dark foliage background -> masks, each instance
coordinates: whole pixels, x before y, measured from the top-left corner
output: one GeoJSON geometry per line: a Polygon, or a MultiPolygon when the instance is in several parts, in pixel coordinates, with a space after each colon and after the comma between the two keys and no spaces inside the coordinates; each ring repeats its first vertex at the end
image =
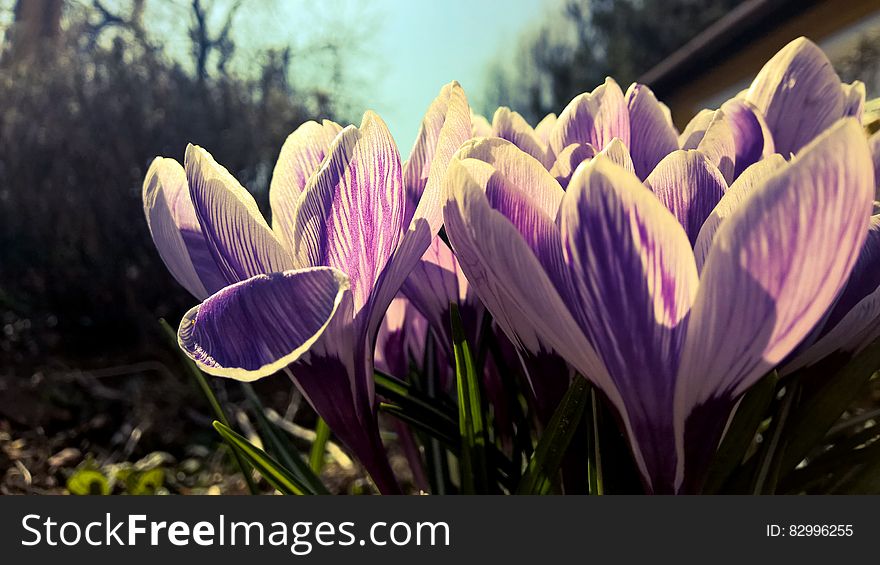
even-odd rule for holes
{"type": "Polygon", "coordinates": [[[227,70],[236,48],[228,32],[236,7],[228,8],[222,28],[210,30],[205,20],[209,6],[197,0],[191,3],[191,38],[194,63],[189,70],[166,56],[161,40],[148,35],[141,22],[136,1],[131,12],[111,13],[101,4],[67,4],[59,17],[47,23],[51,11],[39,13],[44,27],[31,27],[26,7],[40,2],[16,2],[14,24],[7,35],[0,73],[0,295],[1,328],[0,351],[4,365],[19,365],[53,356],[82,358],[119,355],[136,358],[153,344],[157,317],[175,318],[193,300],[169,276],[152,245],[143,216],[140,197],[141,184],[150,159],[157,154],[181,158],[187,141],[204,145],[265,203],[268,177],[284,138],[307,118],[334,116],[334,106],[328,93],[295,86],[289,79],[290,49],[283,47],[259,53],[252,75],[241,77],[227,70]]]}
{"type": "Polygon", "coordinates": [[[559,112],[575,95],[591,90],[612,75],[624,88],[730,10],[740,4],[743,0],[564,0],[537,28],[520,39],[513,65],[508,65],[509,60],[499,60],[491,70],[494,79],[487,95],[489,118],[495,106],[504,105],[512,107],[534,122],[551,112],[559,112]]]}

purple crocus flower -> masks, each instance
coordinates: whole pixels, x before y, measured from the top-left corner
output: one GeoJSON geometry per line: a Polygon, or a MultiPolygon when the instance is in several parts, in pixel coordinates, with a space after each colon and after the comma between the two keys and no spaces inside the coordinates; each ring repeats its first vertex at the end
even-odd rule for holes
{"type": "Polygon", "coordinates": [[[491,123],[484,117],[478,114],[472,114],[472,137],[499,137],[512,142],[520,148],[543,162],[545,157],[550,157],[548,166],[552,165],[553,161],[552,149],[550,149],[550,137],[557,120],[556,113],[551,113],[542,118],[534,128],[518,113],[507,107],[500,107],[496,110],[491,123]]]}
{"type": "MultiPolygon", "coordinates": [[[[557,353],[597,386],[619,412],[647,490],[658,493],[697,491],[731,410],[742,393],[787,356],[808,335],[844,287],[868,232],[874,186],[871,158],[864,135],[855,119],[844,119],[801,149],[790,162],[780,159],[775,169],[758,163],[745,170],[729,190],[719,168],[701,152],[680,151],[661,160],[649,175],[649,185],[605,155],[578,166],[565,191],[538,161],[502,139],[484,139],[468,142],[451,162],[445,182],[448,200],[444,209],[445,227],[466,276],[498,323],[523,351],[557,353]],[[699,219],[717,211],[720,218],[701,228],[699,219]],[[691,243],[706,245],[705,256],[699,260],[691,243]]],[[[594,131],[597,146],[606,145],[621,132],[594,131]]],[[[555,147],[565,146],[571,130],[563,128],[555,147]]]]}
{"type": "Polygon", "coordinates": [[[377,335],[374,360],[377,369],[404,381],[408,378],[411,361],[421,362],[425,354],[425,347],[428,336],[428,321],[409,302],[406,298],[398,296],[392,301],[387,310],[377,335]]]}
{"type": "Polygon", "coordinates": [[[474,340],[479,319],[483,312],[482,306],[470,288],[453,252],[445,242],[437,236],[402,286],[401,293],[407,298],[409,303],[425,317],[446,357],[452,359],[450,324],[450,304],[454,303],[459,306],[469,339],[474,340]]]}
{"type": "Polygon", "coordinates": [[[441,225],[441,180],[452,154],[471,134],[469,107],[461,87],[454,82],[444,87],[429,109],[410,158],[403,167],[393,140],[381,118],[367,111],[360,127],[308,124],[298,129],[285,144],[270,186],[274,228],[267,225],[250,194],[202,148],[190,146],[186,153],[185,179],[197,222],[180,223],[177,216],[192,220],[192,214],[174,214],[162,196],[183,188],[169,189],[158,171],[145,184],[145,207],[153,236],[166,263],[177,278],[198,297],[211,295],[185,315],[179,329],[180,346],[206,373],[243,380],[254,380],[287,368],[304,395],[342,441],[356,454],[383,493],[399,492],[379,437],[372,376],[373,344],[384,313],[412,268],[428,247],[441,225]],[[191,238],[207,248],[211,261],[196,264],[201,255],[185,245],[187,228],[202,236],[191,238]],[[203,281],[202,268],[222,277],[221,288],[194,285],[193,272],[203,281]]]}
{"type": "Polygon", "coordinates": [[[851,84],[842,83],[828,58],[820,48],[808,39],[801,37],[792,41],[770,59],[756,76],[749,88],[737,97],[755,107],[764,118],[775,145],[775,151],[786,157],[798,151],[841,118],[849,116],[861,119],[865,103],[865,88],[863,83],[856,81],[851,84]]]}
{"type": "Polygon", "coordinates": [[[555,159],[550,171],[564,188],[579,164],[608,149],[615,140],[620,146],[614,150],[620,155],[624,150],[632,161],[628,165],[641,180],[645,180],[662,159],[677,150],[700,150],[720,170],[726,182],[730,183],[751,164],[775,152],[772,137],[761,114],[752,103],[740,100],[729,101],[719,110],[704,110],[696,115],[680,135],[673,124],[668,108],[658,100],[647,86],[634,83],[624,93],[613,79],[609,78],[592,92],[581,94],[573,99],[555,122],[550,140],[555,159]]]}
{"type": "Polygon", "coordinates": [[[856,353],[880,337],[880,215],[874,215],[871,219],[867,238],[849,280],[825,318],[801,345],[792,359],[781,368],[780,373],[786,375],[802,367],[812,365],[835,352],[856,353]]]}
{"type": "MultiPolygon", "coordinates": [[[[647,86],[634,83],[624,93],[614,80],[609,78],[593,91],[576,96],[554,122],[549,140],[554,160],[549,170],[564,188],[579,164],[601,152],[616,138],[630,154],[634,171],[641,180],[645,179],[662,159],[675,150],[701,150],[721,172],[728,185],[752,164],[776,152],[787,155],[804,145],[788,143],[789,134],[784,120],[779,118],[777,109],[790,102],[790,108],[804,102],[804,94],[793,101],[787,91],[816,92],[817,82],[826,81],[846,103],[836,100],[837,95],[824,99],[831,108],[819,108],[820,114],[804,118],[813,125],[801,128],[799,141],[807,141],[844,115],[858,116],[863,105],[864,87],[859,83],[842,85],[821,50],[804,38],[785,49],[767,65],[749,90],[722,105],[719,110],[703,110],[694,117],[680,135],[673,124],[668,108],[658,100],[647,86]],[[803,74],[814,74],[809,65],[822,68],[821,78],[792,87],[803,74]],[[773,137],[776,132],[783,137],[783,148],[777,148],[773,137]],[[769,111],[773,128],[764,116],[769,111]],[[792,58],[791,49],[803,54],[792,58]]],[[[524,136],[503,136],[534,156],[519,140],[524,136]]],[[[821,97],[814,97],[806,103],[822,107],[821,97]]]]}
{"type": "Polygon", "coordinates": [[[689,123],[680,135],[673,124],[668,108],[658,100],[647,86],[635,82],[624,92],[611,77],[591,92],[577,95],[557,117],[550,115],[533,130],[519,115],[504,108],[499,109],[491,125],[484,119],[474,131],[474,137],[491,136],[505,138],[543,163],[564,188],[578,165],[603,151],[616,138],[631,156],[634,172],[644,181],[661,160],[675,150],[699,150],[709,158],[730,184],[750,165],[776,152],[789,157],[843,116],[861,117],[864,107],[865,88],[861,82],[842,84],[822,50],[804,37],[791,42],[767,63],[747,90],[725,103],[717,110],[702,110],[689,123]]]}

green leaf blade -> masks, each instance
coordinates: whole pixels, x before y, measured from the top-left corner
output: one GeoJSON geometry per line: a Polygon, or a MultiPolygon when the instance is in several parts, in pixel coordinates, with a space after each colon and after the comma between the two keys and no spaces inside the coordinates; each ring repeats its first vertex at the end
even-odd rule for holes
{"type": "Polygon", "coordinates": [[[459,430],[462,442],[461,463],[461,489],[463,494],[488,493],[488,469],[486,450],[486,435],[480,389],[480,379],[476,369],[473,354],[465,336],[463,326],[457,305],[453,303],[450,307],[450,312],[457,391],[459,406],[459,430]]]}
{"type": "MultiPolygon", "coordinates": [[[[231,428],[230,421],[213,391],[204,374],[198,367],[193,360],[186,356],[179,348],[177,334],[165,319],[160,319],[159,322],[164,334],[173,348],[178,352],[181,359],[191,376],[196,382],[210,406],[215,418],[226,426],[231,428]]],[[[254,482],[249,469],[237,451],[232,450],[232,456],[235,463],[241,472],[251,494],[259,494],[259,490],[254,482]]]]}
{"type": "Polygon", "coordinates": [[[554,478],[558,472],[568,446],[575,434],[580,421],[586,411],[587,406],[591,401],[590,386],[586,379],[576,375],[574,380],[560,403],[541,437],[529,463],[525,473],[516,489],[516,494],[544,494],[548,492],[554,478]]]}
{"type": "Polygon", "coordinates": [[[230,447],[246,460],[276,489],[284,494],[293,495],[301,495],[305,494],[310,490],[300,482],[296,476],[261,449],[255,446],[246,439],[219,421],[214,421],[213,426],[230,447]]]}
{"type": "Polygon", "coordinates": [[[253,388],[249,383],[241,383],[256,416],[257,424],[260,430],[260,437],[266,444],[269,453],[277,458],[281,464],[297,477],[308,490],[307,494],[320,495],[330,494],[326,487],[303,458],[297,449],[286,437],[276,424],[270,421],[265,413],[265,409],[253,388]]]}
{"type": "Polygon", "coordinates": [[[709,494],[718,492],[733,473],[737,470],[754,440],[761,424],[767,417],[767,413],[775,396],[779,375],[773,370],[747,391],[739,405],[711,464],[703,492],[709,494]]]}
{"type": "Polygon", "coordinates": [[[318,418],[316,429],[316,437],[311,448],[309,460],[309,466],[313,473],[320,474],[324,464],[324,457],[328,441],[329,441],[331,432],[329,427],[322,418],[318,418]]]}

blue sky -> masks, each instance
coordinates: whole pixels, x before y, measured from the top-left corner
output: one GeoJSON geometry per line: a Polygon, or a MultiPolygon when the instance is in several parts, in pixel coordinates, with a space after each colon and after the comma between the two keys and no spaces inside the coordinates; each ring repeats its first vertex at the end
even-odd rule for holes
{"type": "MultiPolygon", "coordinates": [[[[237,14],[233,33],[237,52],[233,67],[246,72],[253,69],[252,59],[260,49],[289,45],[294,48],[293,84],[327,84],[331,73],[310,53],[329,36],[353,37],[345,54],[346,76],[354,80],[343,83],[350,98],[349,114],[356,120],[365,109],[373,109],[387,122],[401,149],[402,157],[407,157],[424,112],[443,84],[456,79],[462,84],[472,104],[481,100],[486,88],[487,70],[494,60],[515,54],[521,34],[539,23],[547,11],[558,6],[561,0],[313,0],[246,0],[237,14]]],[[[147,3],[147,19],[173,57],[185,64],[191,64],[190,42],[186,32],[191,17],[189,0],[167,0],[147,3]]],[[[220,29],[232,0],[212,0],[204,3],[214,8],[209,19],[211,30],[220,29]]],[[[130,0],[106,0],[108,5],[120,7],[130,5],[130,0]]]]}
{"type": "Polygon", "coordinates": [[[384,14],[377,16],[383,21],[375,36],[375,43],[370,42],[382,67],[376,79],[371,107],[385,119],[397,141],[405,158],[417,133],[422,115],[443,84],[455,79],[461,83],[472,102],[481,98],[486,86],[486,69],[493,59],[504,54],[515,52],[520,33],[538,21],[549,2],[545,0],[453,0],[433,1],[380,0],[376,5],[384,14]]]}

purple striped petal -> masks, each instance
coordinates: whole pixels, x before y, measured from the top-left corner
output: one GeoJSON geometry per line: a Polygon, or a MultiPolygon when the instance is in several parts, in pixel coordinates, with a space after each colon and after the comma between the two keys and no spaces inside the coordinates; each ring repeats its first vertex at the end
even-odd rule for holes
{"type": "Polygon", "coordinates": [[[629,172],[635,174],[633,161],[627,148],[620,139],[616,138],[607,144],[603,150],[596,155],[596,158],[602,158],[606,159],[629,172]]]}
{"type": "Polygon", "coordinates": [[[559,276],[562,259],[558,229],[555,219],[564,193],[541,164],[505,140],[492,139],[468,143],[459,153],[459,158],[479,161],[469,165],[470,173],[484,188],[489,205],[504,216],[515,226],[560,290],[565,287],[565,283],[559,276]]]}
{"type": "Polygon", "coordinates": [[[596,150],[592,145],[586,144],[572,144],[563,149],[556,157],[554,164],[550,170],[551,174],[563,188],[567,186],[573,173],[581,163],[590,159],[596,155],[596,150]]]}
{"type": "Polygon", "coordinates": [[[374,360],[376,368],[389,374],[404,380],[408,379],[411,361],[422,364],[428,333],[428,320],[404,298],[398,296],[390,304],[377,335],[374,360]]]}
{"type": "Polygon", "coordinates": [[[704,109],[698,112],[688,123],[680,135],[678,141],[680,147],[686,149],[696,149],[705,134],[706,129],[707,129],[715,116],[715,111],[704,109]]]}
{"type": "Polygon", "coordinates": [[[829,313],[814,343],[806,347],[801,346],[802,351],[780,372],[787,374],[798,368],[814,364],[834,352],[841,351],[854,352],[864,343],[866,330],[872,330],[880,318],[880,215],[875,215],[871,219],[868,235],[851,274],[844,289],[829,313]]]}
{"type": "Polygon", "coordinates": [[[191,198],[209,250],[219,270],[229,285],[258,275],[284,271],[296,267],[293,259],[271,230],[261,214],[253,197],[226,169],[217,163],[209,153],[200,147],[188,145],[185,157],[185,167],[191,198]]]}
{"type": "Polygon", "coordinates": [[[273,374],[299,358],[317,341],[334,315],[348,287],[348,281],[344,274],[330,268],[316,268],[266,275],[259,275],[223,289],[189,311],[183,318],[178,333],[181,348],[207,373],[244,381],[251,381],[273,374]]]}
{"type": "Polygon", "coordinates": [[[181,165],[173,159],[157,157],[150,166],[144,182],[142,195],[144,210],[150,232],[159,254],[172,276],[197,299],[202,300],[225,285],[225,280],[215,264],[207,245],[190,198],[185,171],[181,165]]]}
{"type": "Polygon", "coordinates": [[[438,336],[439,341],[445,346],[451,341],[448,332],[449,308],[451,303],[462,305],[467,301],[468,289],[467,282],[452,251],[440,237],[435,237],[431,245],[409,275],[401,288],[401,292],[428,321],[438,336]]]}
{"type": "Polygon", "coordinates": [[[481,140],[468,141],[457,154],[458,160],[474,159],[490,165],[482,168],[490,173],[483,181],[488,182],[492,176],[496,181],[508,184],[523,195],[534,208],[550,219],[555,218],[564,192],[540,162],[527,154],[508,141],[496,138],[481,140]]]}
{"type": "Polygon", "coordinates": [[[321,124],[313,121],[305,122],[286,138],[273,171],[269,194],[272,217],[272,228],[282,241],[290,245],[298,206],[299,197],[306,185],[309,178],[315,173],[328,152],[333,140],[343,128],[334,122],[325,119],[321,124]]]}
{"type": "Polygon", "coordinates": [[[626,98],[631,124],[631,137],[629,149],[637,176],[643,181],[664,157],[673,151],[678,149],[678,135],[671,121],[661,105],[648,87],[634,82],[627,91],[626,98]]]}
{"type": "Polygon", "coordinates": [[[843,84],[842,88],[844,96],[844,106],[843,115],[846,117],[854,117],[861,123],[865,108],[866,94],[865,84],[860,81],[856,81],[851,84],[843,84]]]}
{"type": "Polygon", "coordinates": [[[765,64],[752,83],[745,96],[746,101],[752,103],[763,115],[772,134],[777,151],[785,156],[795,153],[852,109],[852,101],[849,94],[845,94],[839,78],[827,57],[817,45],[802,37],[789,43],[765,64]]]}
{"type": "Polygon", "coordinates": [[[438,233],[443,222],[441,205],[443,198],[442,182],[449,163],[457,149],[471,137],[472,124],[470,120],[471,112],[465,93],[458,82],[453,81],[442,88],[432,107],[442,103],[445,111],[442,127],[435,131],[437,137],[428,170],[428,177],[415,210],[400,243],[382,275],[370,303],[371,312],[365,327],[368,337],[372,341],[386,309],[438,233]]]}
{"type": "MultiPolygon", "coordinates": [[[[423,119],[417,138],[404,168],[404,182],[407,192],[407,213],[405,219],[406,226],[410,223],[428,183],[441,135],[448,141],[450,137],[449,132],[444,135],[443,130],[453,128],[458,130],[453,137],[457,140],[470,138],[472,133],[464,134],[464,128],[470,130],[475,126],[463,116],[459,115],[462,110],[462,100],[466,106],[463,93],[457,81],[444,86],[438,96],[431,104],[423,119]]],[[[438,156],[438,163],[443,169],[457,146],[452,148],[446,147],[439,148],[442,154],[438,156]]],[[[492,125],[479,135],[492,135],[492,125]]],[[[484,127],[480,121],[475,127],[484,127]]],[[[440,182],[434,179],[434,183],[440,182]]]]}
{"type": "Polygon", "coordinates": [[[522,116],[506,107],[499,107],[495,113],[493,119],[492,128],[495,136],[509,141],[542,163],[547,169],[553,165],[553,156],[547,149],[546,143],[540,140],[535,131],[522,116]]]}
{"type": "Polygon", "coordinates": [[[734,176],[738,177],[744,170],[754,163],[775,153],[775,147],[772,136],[762,115],[753,105],[740,99],[734,98],[723,104],[721,109],[728,119],[732,130],[735,143],[735,167],[734,176]]]}
{"type": "Polygon", "coordinates": [[[494,136],[492,126],[484,116],[477,114],[471,112],[472,132],[472,137],[490,137],[494,136]]]}
{"type": "Polygon", "coordinates": [[[291,366],[289,374],[317,413],[323,418],[334,433],[359,459],[383,494],[399,494],[400,490],[389,464],[386,451],[381,441],[376,414],[374,392],[372,351],[366,350],[367,342],[360,338],[356,328],[351,292],[345,292],[336,313],[322,335],[302,357],[291,366]]]}
{"type": "Polygon", "coordinates": [[[695,242],[703,224],[727,189],[727,184],[720,172],[703,153],[693,150],[676,150],[662,160],[648,177],[645,183],[685,229],[692,246],[695,242]]]}
{"type": "MultiPolygon", "coordinates": [[[[511,172],[524,163],[532,163],[531,168],[540,168],[540,164],[505,141],[489,139],[470,142],[451,163],[444,182],[448,199],[444,212],[446,230],[462,269],[470,284],[506,335],[523,350],[538,354],[556,350],[582,372],[603,383],[609,384],[605,370],[569,312],[565,300],[520,231],[531,231],[522,226],[517,227],[501,212],[491,206],[486,194],[488,182],[497,173],[496,165],[510,173],[498,177],[529,178],[528,171],[518,174],[511,172]],[[480,153],[492,163],[473,157],[460,158],[465,152],[480,153]]],[[[545,212],[535,203],[532,217],[538,217],[545,212]]],[[[524,194],[530,187],[522,186],[519,193],[524,194]]],[[[544,228],[552,229],[554,225],[544,222],[544,228]]],[[[527,198],[521,204],[530,204],[535,201],[527,198]]]]}
{"type": "Polygon", "coordinates": [[[847,280],[866,236],[872,204],[871,161],[863,133],[855,119],[843,120],[806,147],[789,165],[763,183],[718,229],[701,275],[700,290],[692,310],[677,382],[675,417],[679,458],[678,487],[687,491],[697,488],[706,463],[713,453],[727,417],[736,399],[765,373],[785,358],[822,318],[847,280]]]}
{"type": "Polygon", "coordinates": [[[682,342],[684,323],[697,291],[698,277],[690,244],[683,228],[636,176],[602,158],[578,169],[567,190],[560,212],[560,223],[566,262],[573,284],[573,295],[570,305],[581,328],[600,357],[623,401],[622,413],[631,437],[634,453],[646,480],[654,492],[669,492],[674,478],[674,436],[672,432],[672,408],[675,374],[682,342]]]}
{"type": "Polygon", "coordinates": [[[745,170],[726,191],[721,199],[704,222],[701,228],[694,247],[695,256],[698,269],[701,271],[715,235],[722,222],[739,208],[753,192],[755,188],[761,185],[787,163],[781,155],[775,154],[754,164],[745,170]]]}
{"type": "Polygon", "coordinates": [[[574,143],[581,144],[589,144],[600,150],[616,137],[622,140],[627,147],[630,142],[630,122],[627,104],[622,91],[613,79],[607,78],[604,84],[599,86],[590,93],[584,93],[574,98],[566,107],[557,120],[549,143],[556,156],[566,147],[574,143]]]}
{"type": "Polygon", "coordinates": [[[292,236],[292,247],[302,265],[329,265],[347,274],[350,279],[356,315],[366,305],[379,277],[401,240],[405,207],[405,199],[399,155],[390,133],[381,118],[371,112],[366,112],[360,128],[346,127],[334,141],[322,167],[309,181],[302,195],[292,236]]]}
{"type": "Polygon", "coordinates": [[[725,115],[721,110],[715,111],[703,110],[694,117],[681,135],[680,140],[682,149],[696,149],[705,154],[709,159],[721,172],[725,180],[729,184],[733,182],[735,169],[736,147],[733,128],[725,115]]]}
{"type": "Polygon", "coordinates": [[[549,149],[550,139],[553,130],[557,121],[557,117],[555,113],[548,114],[535,126],[534,130],[536,135],[543,145],[549,149]]]}

